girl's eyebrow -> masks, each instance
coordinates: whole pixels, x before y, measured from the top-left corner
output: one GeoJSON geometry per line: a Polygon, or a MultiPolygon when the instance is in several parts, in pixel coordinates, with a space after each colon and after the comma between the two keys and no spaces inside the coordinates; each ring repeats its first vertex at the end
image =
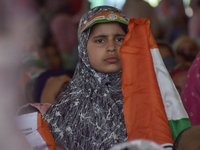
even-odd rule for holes
{"type": "MultiPolygon", "coordinates": [[[[103,35],[99,35],[92,37],[95,38],[103,38],[108,36],[109,35],[101,34],[103,35]]],[[[115,37],[120,36],[125,36],[127,34],[114,34],[115,37]]]]}
{"type": "Polygon", "coordinates": [[[107,35],[98,35],[96,36],[92,37],[94,38],[101,38],[109,36],[107,35]]]}

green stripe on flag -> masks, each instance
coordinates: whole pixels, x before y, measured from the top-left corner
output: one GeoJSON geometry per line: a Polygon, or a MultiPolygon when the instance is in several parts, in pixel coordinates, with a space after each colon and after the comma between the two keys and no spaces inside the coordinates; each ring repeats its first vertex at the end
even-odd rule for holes
{"type": "Polygon", "coordinates": [[[174,142],[175,140],[179,134],[180,132],[189,127],[191,127],[191,124],[189,118],[182,118],[184,119],[176,120],[168,120],[172,135],[174,142]]]}

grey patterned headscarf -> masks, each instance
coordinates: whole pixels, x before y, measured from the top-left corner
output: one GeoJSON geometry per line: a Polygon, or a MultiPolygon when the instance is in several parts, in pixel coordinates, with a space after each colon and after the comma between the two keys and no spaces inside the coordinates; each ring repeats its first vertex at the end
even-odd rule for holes
{"type": "Polygon", "coordinates": [[[114,12],[121,15],[125,18],[121,11],[115,8],[108,6],[101,6],[92,9],[83,16],[80,22],[78,30],[79,46],[78,48],[79,52],[79,61],[73,77],[65,89],[58,97],[55,102],[51,106],[43,117],[43,119],[49,123],[49,127],[53,135],[55,142],[67,150],[80,150],[98,150],[100,149],[105,150],[109,149],[115,145],[115,144],[120,143],[127,141],[127,137],[123,113],[123,97],[121,89],[121,71],[117,73],[108,74],[96,71],[97,70],[93,69],[89,62],[87,51],[87,43],[90,32],[90,28],[82,32],[81,31],[83,25],[90,19],[94,16],[100,13],[107,12],[114,12]]]}

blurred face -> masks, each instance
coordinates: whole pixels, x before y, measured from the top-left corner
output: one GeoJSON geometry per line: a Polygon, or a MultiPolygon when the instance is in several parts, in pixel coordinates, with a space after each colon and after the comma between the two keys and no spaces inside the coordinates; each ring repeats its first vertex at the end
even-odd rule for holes
{"type": "Polygon", "coordinates": [[[55,47],[51,46],[47,46],[45,49],[45,53],[47,60],[47,61],[49,68],[54,69],[60,69],[62,66],[62,62],[58,51],[55,47]]]}
{"type": "Polygon", "coordinates": [[[173,81],[180,95],[181,93],[181,92],[184,87],[187,75],[187,71],[179,73],[172,78],[173,81]]]}
{"type": "Polygon", "coordinates": [[[87,45],[87,48],[89,60],[91,65],[95,70],[106,73],[112,73],[120,71],[122,68],[122,63],[121,58],[119,54],[119,50],[123,42],[124,38],[126,34],[122,28],[121,27],[119,23],[115,22],[110,22],[108,23],[104,23],[96,24],[93,29],[89,37],[87,45]]]}
{"type": "Polygon", "coordinates": [[[162,58],[169,57],[173,57],[173,55],[168,47],[164,46],[159,46],[159,50],[162,58]]]}
{"type": "Polygon", "coordinates": [[[183,42],[185,43],[181,43],[181,44],[177,50],[177,53],[180,58],[178,58],[183,60],[179,62],[188,61],[193,61],[195,58],[198,52],[198,49],[190,42],[183,42]]]}
{"type": "Polygon", "coordinates": [[[60,9],[61,8],[65,6],[68,6],[70,4],[70,0],[45,0],[45,7],[46,7],[51,10],[55,11],[60,9]]]}

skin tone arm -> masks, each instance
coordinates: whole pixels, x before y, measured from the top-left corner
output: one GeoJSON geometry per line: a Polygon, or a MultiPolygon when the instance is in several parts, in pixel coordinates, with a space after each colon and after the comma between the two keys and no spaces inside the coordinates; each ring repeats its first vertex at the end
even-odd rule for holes
{"type": "Polygon", "coordinates": [[[61,75],[63,76],[50,77],[47,81],[43,90],[41,97],[41,103],[48,103],[52,104],[55,100],[58,95],[64,88],[71,79],[70,77],[66,75],[61,75]]]}

